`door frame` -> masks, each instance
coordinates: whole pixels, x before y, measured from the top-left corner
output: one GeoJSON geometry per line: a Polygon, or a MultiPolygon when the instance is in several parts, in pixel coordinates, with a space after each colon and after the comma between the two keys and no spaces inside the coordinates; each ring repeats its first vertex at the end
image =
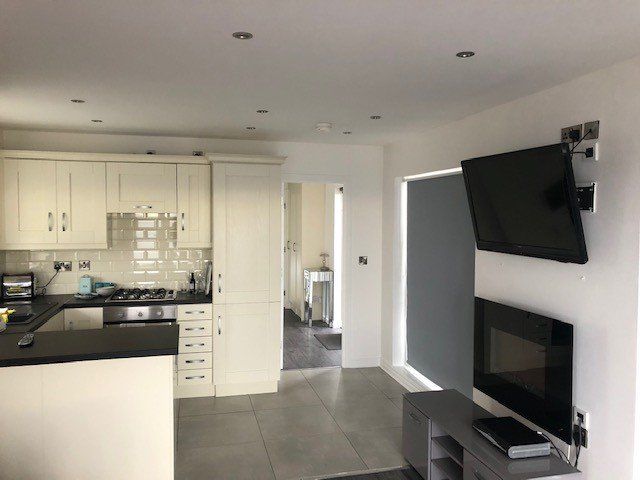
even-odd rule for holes
{"type": "MultiPolygon", "coordinates": [[[[343,187],[342,231],[341,288],[341,302],[340,309],[342,321],[342,352],[341,364],[344,368],[349,366],[349,354],[353,340],[353,325],[350,314],[350,298],[349,294],[351,273],[348,267],[348,260],[351,255],[351,211],[350,184],[349,177],[340,175],[282,173],[281,199],[284,203],[284,188],[286,183],[303,183],[338,184],[343,187]]],[[[286,243],[284,236],[284,209],[281,207],[282,221],[282,236],[281,249],[282,261],[284,265],[284,247],[286,243]]],[[[281,320],[281,338],[280,342],[281,354],[281,360],[283,356],[284,313],[281,320]]],[[[284,266],[281,274],[281,292],[284,292],[284,266]]]]}

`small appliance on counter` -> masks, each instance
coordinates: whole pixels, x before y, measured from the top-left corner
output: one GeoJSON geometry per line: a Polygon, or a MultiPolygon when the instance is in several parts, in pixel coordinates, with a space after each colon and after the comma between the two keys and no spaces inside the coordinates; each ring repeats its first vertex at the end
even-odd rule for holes
{"type": "Polygon", "coordinates": [[[87,275],[84,275],[79,278],[78,293],[74,295],[76,299],[89,300],[94,298],[99,295],[93,291],[93,280],[91,276],[87,275]]]}
{"type": "Polygon", "coordinates": [[[30,300],[36,296],[36,291],[35,278],[33,272],[30,272],[22,274],[2,274],[2,300],[6,301],[25,300],[30,300]]]}

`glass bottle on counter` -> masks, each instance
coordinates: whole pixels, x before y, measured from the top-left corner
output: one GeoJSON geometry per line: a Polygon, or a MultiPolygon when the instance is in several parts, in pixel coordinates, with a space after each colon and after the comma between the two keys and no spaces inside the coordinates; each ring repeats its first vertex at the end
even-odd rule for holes
{"type": "Polygon", "coordinates": [[[193,294],[197,293],[196,292],[196,286],[195,273],[193,272],[191,272],[189,282],[189,292],[193,294]]]}

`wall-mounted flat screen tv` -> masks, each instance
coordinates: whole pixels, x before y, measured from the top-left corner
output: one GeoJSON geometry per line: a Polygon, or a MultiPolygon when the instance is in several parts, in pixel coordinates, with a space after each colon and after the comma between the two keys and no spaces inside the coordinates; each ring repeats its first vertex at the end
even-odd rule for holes
{"type": "Polygon", "coordinates": [[[565,442],[571,444],[572,408],[573,338],[573,325],[564,322],[476,297],[475,301],[474,344],[474,387],[565,442]]]}
{"type": "Polygon", "coordinates": [[[547,146],[471,159],[461,162],[478,249],[584,264],[588,260],[570,154],[566,143],[547,146]]]}

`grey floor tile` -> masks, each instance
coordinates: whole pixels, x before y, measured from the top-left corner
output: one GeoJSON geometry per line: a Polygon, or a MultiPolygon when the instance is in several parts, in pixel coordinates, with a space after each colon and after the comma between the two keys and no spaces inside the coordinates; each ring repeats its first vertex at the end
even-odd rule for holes
{"type": "Polygon", "coordinates": [[[343,380],[339,382],[329,382],[317,383],[312,386],[325,405],[330,408],[337,404],[352,401],[356,401],[365,397],[374,397],[387,398],[383,393],[367,380],[363,378],[362,380],[356,379],[343,380]]]}
{"type": "Polygon", "coordinates": [[[277,480],[294,479],[299,479],[303,477],[335,474],[345,472],[362,470],[365,466],[343,433],[301,437],[288,437],[264,441],[276,476],[277,480]]]}
{"type": "Polygon", "coordinates": [[[213,479],[236,480],[273,480],[274,476],[264,444],[260,442],[222,446],[179,449],[176,459],[176,465],[175,480],[209,480],[213,479]]]}
{"type": "Polygon", "coordinates": [[[395,397],[400,396],[409,390],[405,388],[379,367],[375,367],[371,368],[360,369],[361,373],[388,397],[395,397]]]}
{"type": "Polygon", "coordinates": [[[241,395],[240,396],[220,397],[208,397],[186,398],[180,400],[180,417],[221,413],[229,413],[251,411],[252,406],[248,395],[241,395]]]}
{"type": "Polygon", "coordinates": [[[281,370],[281,376],[280,381],[285,383],[306,382],[306,378],[303,374],[301,370],[297,369],[291,370],[281,370]]]}
{"type": "Polygon", "coordinates": [[[302,373],[312,385],[320,384],[346,382],[351,380],[355,382],[367,380],[366,378],[358,369],[334,368],[327,368],[307,369],[301,370],[302,373]]]}
{"type": "Polygon", "coordinates": [[[285,437],[294,437],[323,434],[327,434],[340,432],[340,429],[332,417],[322,405],[315,405],[311,406],[294,407],[270,410],[255,411],[262,435],[265,440],[269,439],[285,437]]]}
{"type": "Polygon", "coordinates": [[[254,412],[242,412],[240,413],[228,413],[222,414],[181,417],[179,421],[178,438],[178,449],[197,447],[207,447],[255,442],[262,440],[254,412]]]}
{"type": "Polygon", "coordinates": [[[295,406],[316,405],[321,404],[321,400],[303,376],[302,379],[292,379],[290,378],[279,383],[278,392],[272,393],[251,395],[251,400],[253,407],[256,411],[261,410],[283,408],[295,406]]]}
{"type": "Polygon", "coordinates": [[[403,456],[401,451],[402,437],[402,427],[394,427],[352,432],[346,433],[353,446],[368,468],[385,468],[404,465],[407,463],[403,456]]]}
{"type": "Polygon", "coordinates": [[[347,432],[387,427],[400,427],[402,423],[402,411],[387,398],[382,395],[377,396],[367,396],[355,400],[337,401],[334,406],[327,405],[328,410],[343,431],[347,432]]]}

